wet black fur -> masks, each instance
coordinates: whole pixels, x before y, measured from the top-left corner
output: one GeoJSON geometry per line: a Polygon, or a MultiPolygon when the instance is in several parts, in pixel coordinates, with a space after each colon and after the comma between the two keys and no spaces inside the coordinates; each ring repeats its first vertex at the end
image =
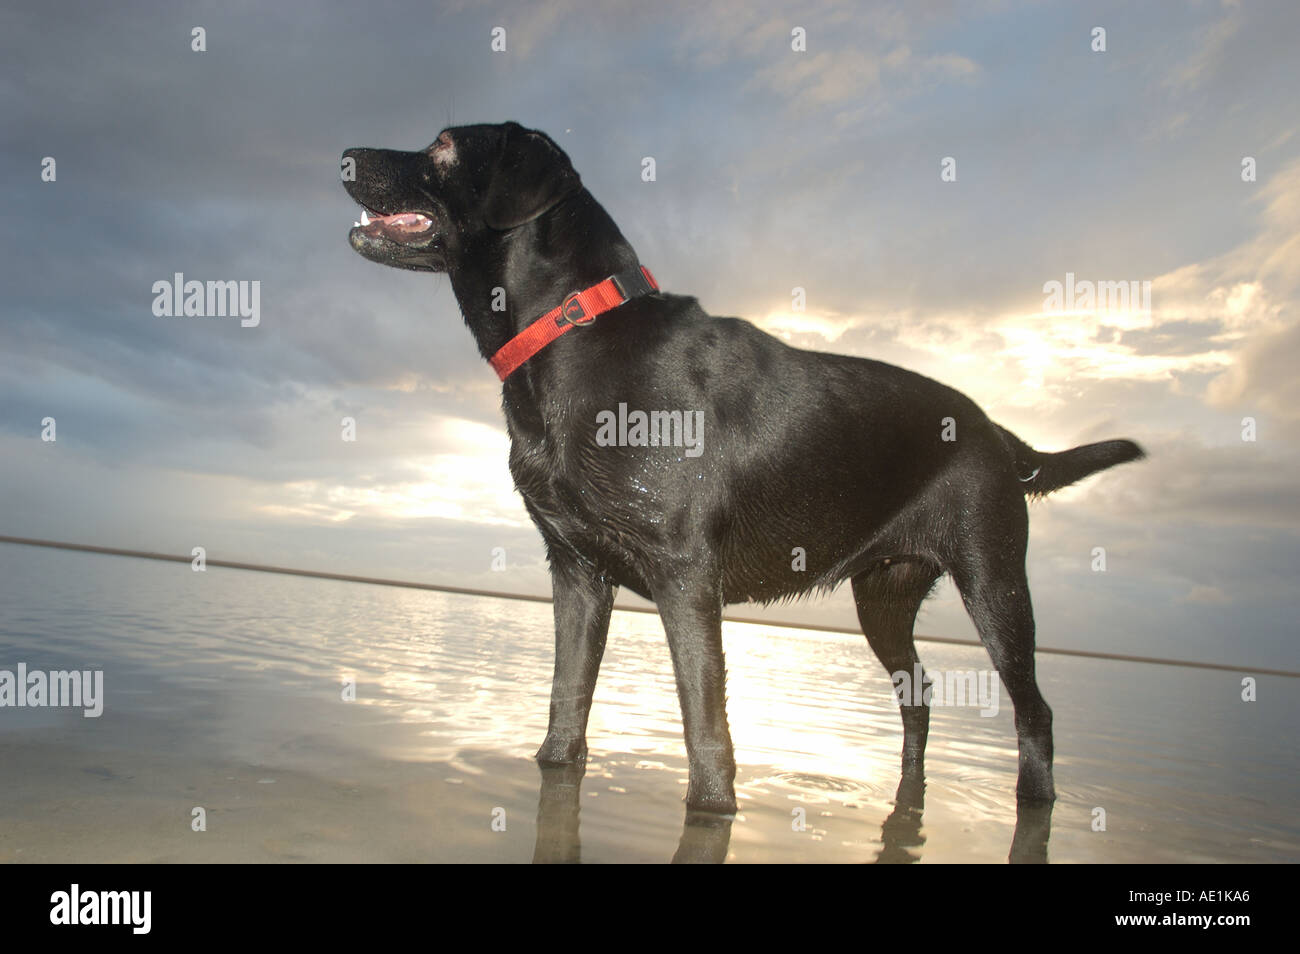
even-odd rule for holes
{"type": "MultiPolygon", "coordinates": [[[[546,545],[553,576],[556,658],[549,731],[537,757],[546,764],[585,759],[585,728],[617,585],[657,602],[675,665],[690,766],[688,806],[705,811],[734,812],[734,762],[726,712],[720,618],[725,604],[783,599],[850,580],[864,632],[887,672],[910,671],[917,658],[911,634],[916,612],[940,575],[950,573],[1014,703],[1020,751],[1018,794],[1024,800],[1053,799],[1051,713],[1034,680],[1034,624],[1025,574],[1027,495],[1043,495],[1105,468],[1143,456],[1133,441],[1112,440],[1053,454],[1038,452],[992,421],[965,395],[928,378],[878,361],[793,348],[741,319],[706,315],[694,298],[665,292],[634,300],[557,340],[508,378],[502,387],[511,472],[546,545]],[[624,403],[631,409],[704,411],[703,454],[692,459],[679,447],[601,447],[596,443],[597,415],[624,403]],[[806,551],[806,570],[793,569],[795,547],[806,551]],[[956,440],[942,439],[950,417],[956,440]]],[[[511,124],[453,127],[426,151],[352,150],[357,178],[344,184],[354,200],[375,213],[419,211],[435,219],[434,235],[415,247],[352,236],[357,251],[382,264],[448,273],[464,317],[485,358],[564,297],[637,263],[637,255],[550,137],[511,124]],[[497,287],[505,289],[505,311],[491,309],[497,287]],[[433,161],[451,143],[455,162],[433,161]]],[[[904,761],[920,763],[928,727],[929,707],[903,706],[904,761]]]]}

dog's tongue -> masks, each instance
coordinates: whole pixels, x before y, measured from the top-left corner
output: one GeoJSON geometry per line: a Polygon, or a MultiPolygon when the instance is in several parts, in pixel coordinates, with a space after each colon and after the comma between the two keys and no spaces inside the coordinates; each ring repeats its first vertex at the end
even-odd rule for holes
{"type": "Polygon", "coordinates": [[[400,213],[389,215],[370,215],[363,211],[362,217],[358,225],[367,226],[378,223],[381,227],[406,231],[422,231],[432,227],[432,220],[423,214],[417,213],[400,213]]]}
{"type": "Polygon", "coordinates": [[[409,227],[422,228],[429,224],[429,218],[417,213],[401,213],[387,216],[376,216],[375,218],[387,226],[407,228],[409,227]]]}

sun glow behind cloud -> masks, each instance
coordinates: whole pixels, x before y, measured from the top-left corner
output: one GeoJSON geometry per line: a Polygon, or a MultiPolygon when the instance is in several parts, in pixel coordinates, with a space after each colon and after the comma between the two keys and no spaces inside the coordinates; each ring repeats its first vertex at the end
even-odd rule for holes
{"type": "Polygon", "coordinates": [[[993,324],[993,330],[1003,339],[1003,347],[992,356],[1019,372],[1018,387],[1038,392],[1055,383],[1124,379],[1152,381],[1169,379],[1178,371],[1214,372],[1229,366],[1233,359],[1228,349],[1211,348],[1192,354],[1142,354],[1134,347],[1123,343],[1123,331],[1159,327],[1151,317],[1138,311],[1124,313],[1089,311],[1065,311],[1006,316],[993,324]]]}
{"type": "Polygon", "coordinates": [[[1279,309],[1259,280],[1210,285],[1199,267],[1189,267],[1153,279],[1153,307],[1010,311],[992,318],[960,313],[922,316],[908,312],[876,316],[774,310],[755,322],[769,332],[797,346],[833,350],[850,332],[864,330],[886,343],[880,354],[855,347],[854,353],[894,361],[893,347],[934,360],[916,368],[917,362],[897,361],[961,389],[970,387],[970,374],[979,376],[981,399],[997,405],[1045,409],[1076,399],[1089,382],[1125,381],[1148,382],[1172,381],[1183,374],[1218,375],[1233,367],[1242,346],[1254,336],[1280,328],[1279,309]],[[1193,347],[1144,347],[1138,341],[1142,335],[1175,336],[1187,322],[1211,322],[1216,331],[1199,335],[1193,347]]]}
{"type": "Polygon", "coordinates": [[[755,320],[756,324],[767,332],[788,342],[798,337],[809,335],[815,336],[827,342],[835,342],[848,331],[865,323],[867,319],[861,316],[844,316],[837,313],[817,313],[802,311],[777,310],[755,320]]]}
{"type": "Polygon", "coordinates": [[[418,446],[429,448],[444,447],[448,450],[422,455],[402,456],[400,472],[417,471],[419,479],[399,481],[354,480],[350,483],[328,483],[317,480],[289,482],[282,486],[284,498],[259,506],[259,512],[280,516],[312,517],[338,523],[361,515],[392,520],[434,518],[466,521],[490,525],[523,526],[529,524],[506,467],[509,440],[501,429],[462,419],[446,418],[436,422],[429,433],[420,435],[418,446]]]}

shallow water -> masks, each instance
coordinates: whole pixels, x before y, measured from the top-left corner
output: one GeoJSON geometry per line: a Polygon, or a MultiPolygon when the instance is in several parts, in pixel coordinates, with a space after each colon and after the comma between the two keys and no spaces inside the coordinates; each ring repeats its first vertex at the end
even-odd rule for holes
{"type": "MultiPolygon", "coordinates": [[[[901,729],[889,682],[861,637],[746,624],[726,624],[729,712],[737,753],[740,812],[732,823],[683,813],[686,767],[671,665],[658,618],[616,612],[592,712],[587,771],[542,773],[530,757],[545,734],[551,670],[551,611],[549,605],[240,571],[0,544],[0,670],[103,669],[106,700],[101,718],[84,719],[79,709],[0,708],[0,861],[668,861],[1003,862],[1009,857],[1057,862],[1299,861],[1296,680],[1258,676],[1258,702],[1241,702],[1241,674],[1039,654],[1039,682],[1055,712],[1057,804],[1050,814],[1015,813],[1016,746],[1009,699],[989,718],[973,706],[934,709],[924,787],[899,777],[901,729]],[[196,806],[206,813],[206,832],[190,828],[196,806]],[[356,679],[356,701],[341,699],[345,678],[356,679]],[[1105,811],[1105,831],[1093,831],[1098,808],[1105,811]]],[[[930,670],[988,670],[982,649],[922,643],[919,651],[930,670]]]]}

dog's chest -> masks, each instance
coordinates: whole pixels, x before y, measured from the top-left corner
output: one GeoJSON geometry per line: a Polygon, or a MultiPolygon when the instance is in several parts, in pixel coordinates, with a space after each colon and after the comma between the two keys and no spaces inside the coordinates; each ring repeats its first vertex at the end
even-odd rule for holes
{"type": "Polygon", "coordinates": [[[510,465],[512,477],[531,514],[545,535],[562,542],[597,564],[610,569],[639,564],[662,544],[665,519],[658,493],[625,467],[611,465],[611,455],[592,451],[589,443],[566,440],[566,434],[552,432],[552,436],[512,434],[510,465]]]}

